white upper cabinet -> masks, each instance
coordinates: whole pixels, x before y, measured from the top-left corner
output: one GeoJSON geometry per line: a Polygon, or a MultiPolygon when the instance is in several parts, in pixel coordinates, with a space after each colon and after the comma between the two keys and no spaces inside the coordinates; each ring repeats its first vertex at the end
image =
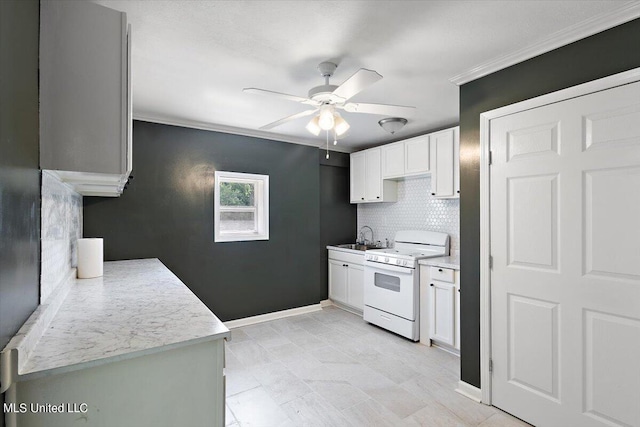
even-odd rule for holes
{"type": "Polygon", "coordinates": [[[416,137],[351,154],[351,203],[386,202],[397,202],[397,180],[431,175],[431,192],[433,196],[441,198],[459,198],[459,126],[441,131],[416,137]]]}
{"type": "Polygon", "coordinates": [[[404,164],[404,176],[410,176],[424,174],[428,173],[430,170],[430,160],[429,139],[428,135],[423,135],[404,141],[405,152],[404,153],[405,160],[404,164]]]}
{"type": "Polygon", "coordinates": [[[366,159],[365,164],[365,199],[368,201],[373,201],[382,200],[382,187],[381,164],[381,149],[377,148],[365,151],[365,155],[366,159]]]}
{"type": "Polygon", "coordinates": [[[350,195],[351,203],[392,202],[397,201],[397,183],[392,181],[383,180],[382,175],[382,153],[380,148],[374,148],[351,154],[350,158],[351,172],[351,187],[350,195]]]}
{"type": "Polygon", "coordinates": [[[453,128],[434,133],[429,135],[431,162],[432,168],[431,191],[432,196],[443,198],[459,198],[459,127],[453,128]]]}
{"type": "Polygon", "coordinates": [[[383,179],[386,179],[403,177],[405,173],[405,146],[404,142],[400,142],[381,146],[382,154],[382,159],[383,179]]]}
{"type": "Polygon", "coordinates": [[[382,159],[383,179],[398,179],[428,174],[430,171],[429,135],[421,136],[390,144],[380,147],[382,151],[382,159]]]}
{"type": "Polygon", "coordinates": [[[365,172],[366,174],[365,165],[365,152],[359,152],[350,155],[350,186],[351,184],[350,193],[351,203],[359,203],[365,201],[365,172]]]}
{"type": "Polygon", "coordinates": [[[54,172],[83,195],[119,196],[132,170],[131,100],[130,33],[124,13],[88,2],[59,0],[41,2],[40,63],[40,167],[54,172]]]}

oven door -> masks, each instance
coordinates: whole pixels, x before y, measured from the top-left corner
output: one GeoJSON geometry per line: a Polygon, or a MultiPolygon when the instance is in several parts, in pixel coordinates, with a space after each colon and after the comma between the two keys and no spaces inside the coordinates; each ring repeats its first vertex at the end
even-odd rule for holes
{"type": "Polygon", "coordinates": [[[417,274],[414,269],[383,264],[369,261],[364,261],[364,301],[365,305],[369,306],[406,319],[412,321],[416,320],[416,307],[418,299],[418,285],[417,274]]]}

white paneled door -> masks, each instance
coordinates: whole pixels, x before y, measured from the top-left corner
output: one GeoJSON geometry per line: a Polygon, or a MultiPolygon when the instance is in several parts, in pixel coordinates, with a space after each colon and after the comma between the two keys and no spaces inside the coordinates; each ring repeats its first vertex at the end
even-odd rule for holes
{"type": "Polygon", "coordinates": [[[494,260],[491,275],[492,404],[539,427],[640,426],[640,83],[634,83],[493,119],[490,123],[490,146],[493,162],[490,169],[491,254],[494,260]]]}

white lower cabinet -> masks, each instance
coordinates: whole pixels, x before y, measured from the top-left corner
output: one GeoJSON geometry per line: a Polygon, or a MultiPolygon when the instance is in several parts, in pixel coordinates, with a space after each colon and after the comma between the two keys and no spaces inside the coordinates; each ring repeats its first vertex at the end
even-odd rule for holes
{"type": "Polygon", "coordinates": [[[223,371],[225,340],[216,339],[107,363],[30,379],[20,379],[12,385],[7,394],[8,403],[31,405],[51,404],[60,405],[64,403],[64,411],[56,413],[29,411],[6,414],[7,426],[32,427],[66,427],[77,425],[92,427],[115,426],[166,427],[179,425],[190,426],[223,426],[225,413],[225,379],[223,371]],[[87,404],[87,414],[82,414],[81,404],[87,404]]]}
{"type": "Polygon", "coordinates": [[[454,334],[455,332],[454,348],[460,351],[460,290],[459,281],[456,281],[456,285],[454,307],[455,329],[454,334]]]}
{"type": "Polygon", "coordinates": [[[362,311],[364,307],[364,271],[363,266],[354,264],[349,264],[347,268],[347,274],[348,278],[347,285],[347,304],[362,311]]]}
{"type": "Polygon", "coordinates": [[[455,339],[455,286],[451,283],[442,282],[435,280],[431,280],[430,287],[430,335],[431,339],[454,347],[455,339]]]}
{"type": "Polygon", "coordinates": [[[459,271],[440,267],[421,266],[420,278],[421,282],[421,315],[423,319],[421,323],[421,342],[425,344],[433,343],[446,346],[459,350],[460,346],[460,292],[459,271]]]}
{"type": "Polygon", "coordinates": [[[361,255],[339,251],[329,250],[328,272],[329,286],[329,298],[335,303],[346,306],[362,313],[364,306],[364,272],[363,268],[364,254],[361,255]]]}
{"type": "Polygon", "coordinates": [[[348,282],[347,265],[343,262],[329,259],[329,297],[331,300],[346,303],[347,299],[347,280],[348,282]]]}

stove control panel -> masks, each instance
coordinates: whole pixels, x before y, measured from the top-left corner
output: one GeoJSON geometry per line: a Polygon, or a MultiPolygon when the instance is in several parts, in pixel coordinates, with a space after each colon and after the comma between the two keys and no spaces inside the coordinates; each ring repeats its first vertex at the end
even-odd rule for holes
{"type": "Polygon", "coordinates": [[[404,267],[408,267],[412,268],[414,263],[411,261],[404,259],[397,258],[393,257],[382,256],[370,254],[366,254],[365,257],[366,260],[376,262],[387,264],[395,265],[404,267]]]}

